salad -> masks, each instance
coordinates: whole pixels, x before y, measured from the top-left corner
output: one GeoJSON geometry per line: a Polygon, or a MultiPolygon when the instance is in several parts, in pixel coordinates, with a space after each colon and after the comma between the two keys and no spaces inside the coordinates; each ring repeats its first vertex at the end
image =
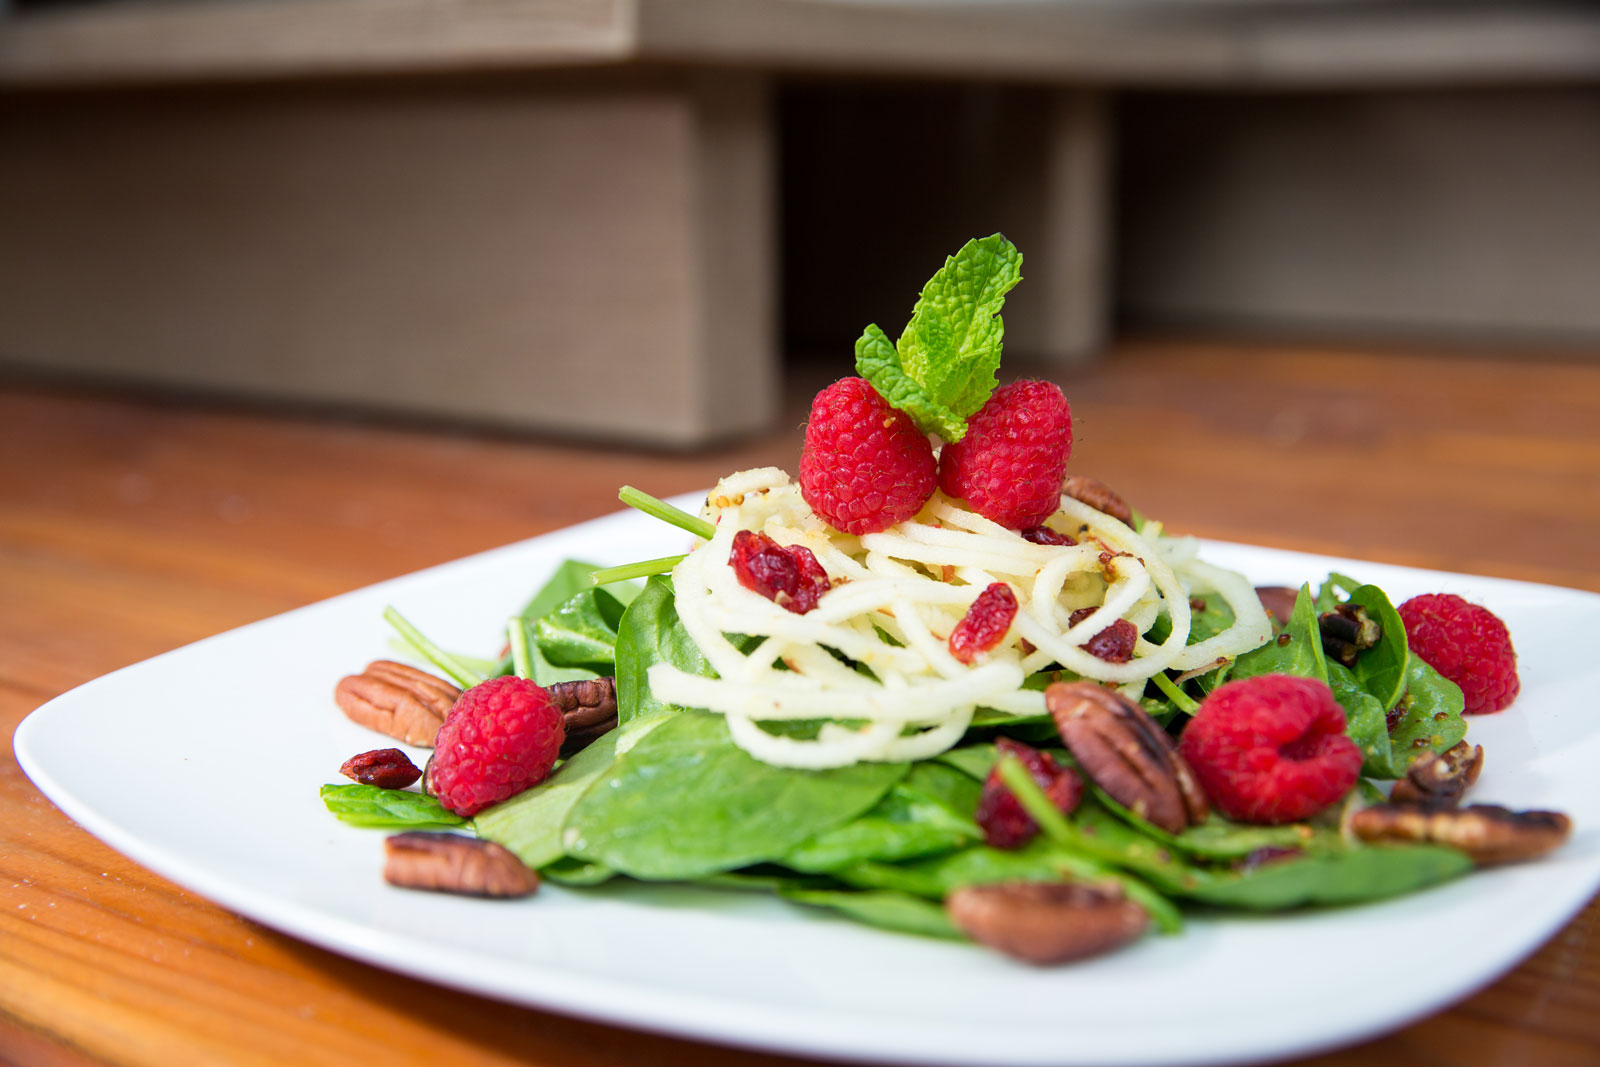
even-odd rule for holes
{"type": "Polygon", "coordinates": [[[1056,385],[1027,381],[997,388],[1005,294],[1020,280],[1021,254],[1000,235],[969,242],[929,280],[898,342],[871,325],[857,344],[857,372],[816,397],[796,478],[776,467],[730,473],[692,515],[628,486],[620,498],[693,538],[686,554],[608,569],[569,560],[509,623],[507,649],[486,659],[445,651],[391,608],[399,643],[426,668],[383,659],[338,683],[336,702],[353,719],[434,754],[423,771],[397,748],[355,755],[342,769],[356,784],[323,786],[326,806],[348,823],[407,831],[389,838],[386,878],[398,885],[507,897],[530,893],[544,880],[576,888],[622,878],[764,892],[893,931],[976,941],[1033,964],[1081,959],[1156,933],[1177,933],[1191,907],[1278,910],[1379,899],[1455,878],[1480,865],[1533,858],[1558,846],[1571,830],[1564,815],[1461,804],[1485,756],[1466,741],[1466,713],[1497,711],[1516,697],[1515,655],[1504,627],[1487,610],[1441,594],[1394,605],[1382,589],[1336,573],[1294,589],[1258,589],[1090,478],[1070,470],[1071,409],[1056,385]]]}

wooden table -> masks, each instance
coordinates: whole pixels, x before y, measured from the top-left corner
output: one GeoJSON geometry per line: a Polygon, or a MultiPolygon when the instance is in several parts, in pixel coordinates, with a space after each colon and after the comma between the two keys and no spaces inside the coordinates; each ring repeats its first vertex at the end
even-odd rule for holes
{"type": "MultiPolygon", "coordinates": [[[[227,628],[363,585],[610,511],[624,480],[664,495],[704,486],[735,466],[797,463],[798,429],[706,454],[661,455],[15,386],[0,388],[0,714],[8,732],[39,703],[97,675],[227,628]]],[[[1170,526],[1207,536],[1600,589],[1600,363],[1523,354],[1466,356],[1147,342],[1125,345],[1110,362],[1063,379],[1078,417],[1077,469],[1097,473],[1170,526]]],[[[794,1061],[620,1030],[458,994],[348,961],[232,915],[137,866],[72,825],[29,784],[8,753],[0,767],[0,1061],[22,1064],[410,1063],[579,1065],[785,1063],[794,1061]]],[[[1600,1059],[1600,910],[1595,905],[1509,976],[1443,1014],[1366,1045],[1313,1061],[1320,1064],[1591,1064],[1600,1059]]],[[[1450,945],[1409,945],[1374,957],[1373,980],[1403,984],[1408,952],[1450,952],[1450,945]]],[[[790,393],[798,427],[812,371],[790,393]]]]}

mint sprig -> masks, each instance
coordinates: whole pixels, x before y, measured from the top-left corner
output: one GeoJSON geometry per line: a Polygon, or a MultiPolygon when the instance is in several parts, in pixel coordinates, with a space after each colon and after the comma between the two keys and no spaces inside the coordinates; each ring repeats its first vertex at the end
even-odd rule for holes
{"type": "Polygon", "coordinates": [[[1000,314],[1007,293],[1021,280],[1022,255],[1002,234],[969,241],[924,286],[907,327],[894,345],[877,325],[869,325],[855,345],[857,373],[868,380],[887,402],[908,414],[922,431],[936,433],[949,443],[965,436],[967,418],[980,409],[995,389],[1005,327],[1000,314]]]}

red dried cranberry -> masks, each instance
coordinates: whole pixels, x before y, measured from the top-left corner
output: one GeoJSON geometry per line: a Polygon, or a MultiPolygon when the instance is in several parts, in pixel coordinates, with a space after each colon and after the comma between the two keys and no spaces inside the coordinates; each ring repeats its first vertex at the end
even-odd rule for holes
{"type": "MultiPolygon", "coordinates": [[[[1091,655],[1111,663],[1126,663],[1131,660],[1138,634],[1132,623],[1125,619],[1119,619],[1110,626],[1102,630],[1083,644],[1083,649],[1091,655]]],[[[1097,609],[1090,607],[1074,610],[1069,619],[1069,625],[1076,625],[1097,609]]]]}
{"type": "Polygon", "coordinates": [[[363,752],[350,758],[340,768],[341,773],[359,783],[386,789],[402,789],[412,784],[421,776],[421,772],[403,751],[394,748],[363,752]]]}
{"type": "Polygon", "coordinates": [[[1021,536],[1031,543],[1044,546],[1074,546],[1079,543],[1070,536],[1043,525],[1039,525],[1021,531],[1021,536]]]}
{"type": "Polygon", "coordinates": [[[828,576],[810,549],[800,545],[782,546],[766,534],[741,529],[735,536],[729,561],[742,585],[794,613],[803,614],[815,608],[820,597],[831,588],[828,576]]]}
{"type": "Polygon", "coordinates": [[[981,653],[996,647],[1006,635],[1017,613],[1018,603],[1012,589],[1004,583],[996,582],[987,586],[969,608],[966,614],[951,632],[948,641],[949,650],[956,659],[969,664],[981,653]]]}
{"type": "MultiPolygon", "coordinates": [[[[1039,831],[1038,825],[1000,778],[997,770],[991,770],[981,793],[976,818],[989,846],[1002,849],[1017,849],[1028,843],[1039,831]]],[[[1084,789],[1082,780],[1072,769],[1060,766],[1052,756],[1003,736],[996,741],[999,756],[1012,755],[1019,759],[1052,803],[1064,814],[1070,814],[1080,802],[1084,789]]]]}

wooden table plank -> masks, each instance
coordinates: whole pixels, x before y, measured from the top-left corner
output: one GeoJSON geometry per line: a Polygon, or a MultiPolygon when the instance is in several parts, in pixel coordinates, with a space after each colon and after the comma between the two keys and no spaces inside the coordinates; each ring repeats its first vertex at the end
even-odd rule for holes
{"type": "MultiPolygon", "coordinates": [[[[843,366],[800,371],[785,429],[734,447],[680,456],[236,410],[13,386],[0,391],[0,723],[6,733],[48,697],[102,673],[254,618],[609,511],[624,480],[664,495],[705,486],[728,469],[770,463],[794,467],[807,391],[843,366]]],[[[1519,355],[1450,360],[1424,354],[1148,342],[1124,346],[1114,360],[1064,377],[1078,420],[1077,468],[1099,474],[1174,528],[1239,540],[1600,589],[1600,365],[1519,355]]],[[[21,1064],[332,1063],[381,1055],[385,1062],[560,1065],[799,1063],[558,1017],[449,991],[334,956],[230,914],[146,871],[73,826],[27,783],[9,754],[0,764],[0,1060],[21,1064]]],[[[1374,1042],[1306,1062],[1320,1064],[1594,1063],[1600,1055],[1600,906],[1594,905],[1510,975],[1449,1011],[1374,1042]]],[[[1449,946],[1414,946],[1374,960],[1374,980],[1404,982],[1406,951],[1449,952],[1449,946]]]]}

